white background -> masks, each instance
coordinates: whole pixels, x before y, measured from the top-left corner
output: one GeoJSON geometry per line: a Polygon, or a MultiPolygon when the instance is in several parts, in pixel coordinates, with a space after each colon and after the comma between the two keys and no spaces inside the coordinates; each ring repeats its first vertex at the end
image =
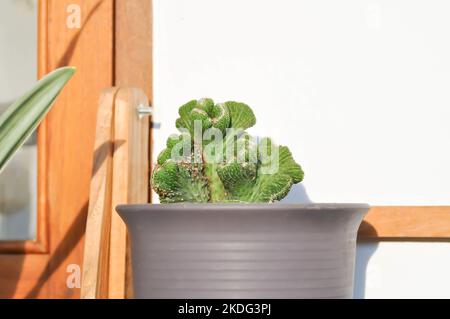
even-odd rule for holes
{"type": "MultiPolygon", "coordinates": [[[[277,143],[288,145],[306,172],[304,183],[293,190],[287,202],[366,202],[372,205],[450,205],[450,18],[450,2],[442,0],[425,1],[389,0],[384,1],[350,0],[335,1],[263,0],[155,0],[154,5],[154,92],[155,116],[154,149],[157,153],[163,148],[167,136],[175,132],[174,122],[180,105],[192,99],[210,97],[219,102],[234,100],[245,102],[254,109],[258,122],[252,134],[273,137],[277,143]]],[[[356,297],[450,297],[450,243],[383,243],[359,245],[358,253],[356,297]]]]}

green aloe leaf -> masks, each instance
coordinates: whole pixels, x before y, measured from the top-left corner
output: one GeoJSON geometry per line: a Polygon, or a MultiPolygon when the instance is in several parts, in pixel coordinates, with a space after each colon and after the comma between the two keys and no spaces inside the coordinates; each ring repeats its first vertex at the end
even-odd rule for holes
{"type": "Polygon", "coordinates": [[[61,91],[66,84],[75,73],[75,68],[71,67],[65,67],[56,70],[46,76],[37,83],[30,91],[25,94],[9,107],[0,117],[0,172],[19,148],[23,145],[46,115],[61,91]]]}

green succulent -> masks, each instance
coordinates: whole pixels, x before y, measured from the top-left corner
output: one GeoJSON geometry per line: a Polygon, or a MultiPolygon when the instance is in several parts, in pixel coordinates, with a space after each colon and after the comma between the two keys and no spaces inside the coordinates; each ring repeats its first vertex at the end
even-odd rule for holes
{"type": "Polygon", "coordinates": [[[300,165],[296,163],[289,149],[285,146],[275,145],[270,138],[255,139],[245,131],[256,124],[256,119],[252,109],[246,104],[233,101],[217,104],[211,99],[192,100],[180,107],[176,126],[182,134],[170,136],[165,149],[160,153],[151,180],[151,186],[159,196],[161,203],[170,203],[189,202],[198,203],[217,202],[259,203],[279,201],[287,195],[293,185],[302,182],[304,174],[300,165]]]}

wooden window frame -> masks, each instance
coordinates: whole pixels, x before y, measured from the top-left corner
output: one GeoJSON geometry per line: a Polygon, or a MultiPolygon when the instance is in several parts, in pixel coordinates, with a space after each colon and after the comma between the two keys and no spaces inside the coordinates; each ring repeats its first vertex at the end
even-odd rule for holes
{"type": "MultiPolygon", "coordinates": [[[[44,120],[37,130],[37,208],[37,221],[36,238],[31,240],[26,240],[0,241],[0,254],[45,254],[49,252],[48,214],[47,199],[47,181],[46,156],[47,152],[46,145],[47,137],[46,132],[47,122],[44,118],[44,120]]],[[[38,45],[37,60],[38,72],[37,77],[41,79],[47,72],[47,51],[46,46],[48,41],[47,8],[47,1],[38,1],[37,13],[38,13],[37,21],[38,45]]]]}

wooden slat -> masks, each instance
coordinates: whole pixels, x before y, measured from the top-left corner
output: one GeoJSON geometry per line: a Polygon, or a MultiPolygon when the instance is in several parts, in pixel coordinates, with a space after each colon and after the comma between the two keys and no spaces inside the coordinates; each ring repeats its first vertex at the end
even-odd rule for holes
{"type": "Polygon", "coordinates": [[[137,113],[137,106],[147,104],[147,98],[142,91],[135,89],[120,89],[116,96],[114,129],[115,147],[113,162],[112,213],[111,225],[110,254],[109,285],[109,298],[122,298],[129,297],[127,274],[127,236],[126,227],[114,208],[120,204],[147,203],[148,183],[148,118],[140,118],[137,113]]]}
{"type": "MultiPolygon", "coordinates": [[[[125,87],[134,87],[142,89],[148,98],[148,104],[154,106],[152,102],[153,98],[153,62],[152,58],[153,34],[152,0],[115,0],[116,11],[115,14],[115,78],[116,86],[125,87]]],[[[151,148],[153,138],[151,130],[149,130],[148,137],[151,148]]],[[[152,163],[151,152],[148,153],[149,163],[152,163]]],[[[151,193],[149,188],[148,195],[148,201],[151,201],[151,193]]],[[[150,168],[147,173],[150,174],[150,168]]]]}
{"type": "MultiPolygon", "coordinates": [[[[124,87],[134,87],[142,89],[144,94],[147,96],[145,105],[152,105],[152,78],[153,74],[152,61],[152,0],[115,0],[115,82],[117,86],[124,87]]],[[[121,257],[125,250],[126,258],[126,264],[122,264],[123,260],[120,256],[120,265],[118,265],[117,276],[121,277],[124,270],[126,279],[125,286],[127,291],[123,292],[123,287],[112,288],[111,294],[117,297],[125,296],[130,297],[132,294],[130,252],[128,245],[124,247],[123,240],[124,236],[123,227],[120,220],[113,219],[113,223],[117,224],[119,236],[122,240],[119,244],[120,248],[118,253],[121,257]]],[[[137,199],[137,202],[148,202],[151,194],[147,186],[148,178],[150,173],[151,153],[148,145],[152,143],[152,138],[150,128],[149,130],[150,119],[142,120],[147,122],[147,133],[142,138],[146,146],[145,150],[141,147],[137,150],[140,152],[147,152],[147,163],[137,175],[129,176],[137,182],[130,183],[131,187],[136,187],[141,190],[146,189],[146,195],[142,194],[142,198],[137,199]],[[141,185],[142,181],[146,185],[141,185]]],[[[131,190],[131,194],[135,194],[136,190],[131,190]]],[[[142,158],[146,155],[141,153],[142,158]]]]}
{"type": "Polygon", "coordinates": [[[115,4],[116,8],[115,19],[115,35],[116,39],[115,44],[115,78],[116,86],[125,87],[134,87],[142,89],[148,98],[152,99],[152,78],[153,74],[152,65],[152,0],[116,0],[115,4]]]}
{"type": "Polygon", "coordinates": [[[84,255],[81,297],[90,299],[95,298],[108,298],[108,291],[109,241],[111,223],[112,173],[112,158],[114,150],[113,122],[114,120],[114,102],[117,89],[111,88],[104,91],[100,99],[99,108],[97,116],[97,125],[95,142],[94,165],[92,178],[90,188],[90,197],[86,229],[84,255]]]}
{"type": "Polygon", "coordinates": [[[398,240],[420,240],[441,239],[450,238],[450,206],[380,206],[372,208],[366,217],[359,231],[359,239],[368,239],[387,240],[391,239],[398,240]]]}
{"type": "Polygon", "coordinates": [[[114,209],[118,204],[137,203],[143,203],[147,202],[148,178],[148,119],[139,117],[137,113],[138,106],[146,104],[147,98],[141,90],[135,89],[111,89],[106,91],[100,102],[97,125],[96,148],[96,157],[94,167],[94,172],[91,184],[91,197],[86,232],[82,295],[83,298],[108,298],[119,299],[131,297],[131,283],[129,269],[129,253],[126,227],[114,209]]]}

